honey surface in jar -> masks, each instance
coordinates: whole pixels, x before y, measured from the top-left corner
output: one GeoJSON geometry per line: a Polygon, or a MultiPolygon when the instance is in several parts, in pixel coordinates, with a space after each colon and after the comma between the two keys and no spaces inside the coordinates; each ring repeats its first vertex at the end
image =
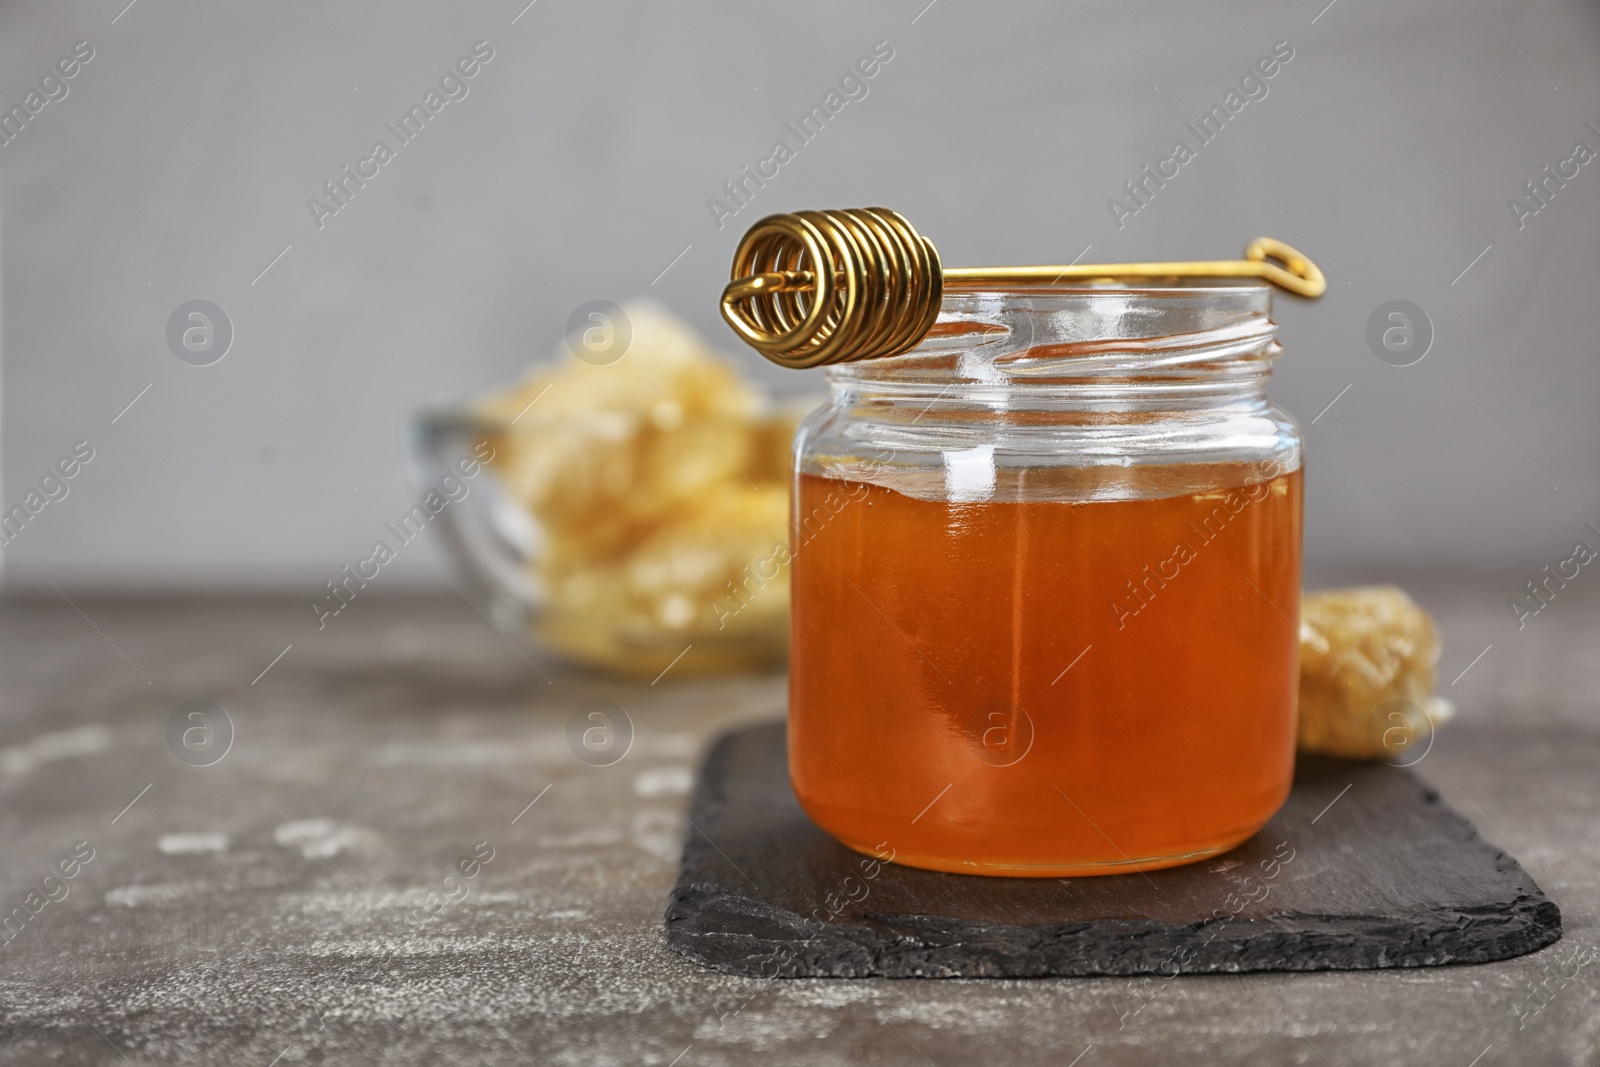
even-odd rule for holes
{"type": "Polygon", "coordinates": [[[1282,805],[1292,781],[1298,668],[1302,475],[1299,470],[1256,481],[1241,467],[1221,468],[1208,490],[1142,499],[965,503],[915,497],[875,484],[802,474],[796,491],[789,736],[791,778],[799,801],[815,822],[850,847],[915,866],[965,873],[1056,877],[1166,867],[1223,851],[1253,834],[1282,805]]]}

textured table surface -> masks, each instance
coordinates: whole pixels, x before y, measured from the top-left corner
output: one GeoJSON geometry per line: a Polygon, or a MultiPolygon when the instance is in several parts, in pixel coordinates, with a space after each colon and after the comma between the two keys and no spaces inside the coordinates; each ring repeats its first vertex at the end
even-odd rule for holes
{"type": "Polygon", "coordinates": [[[1025,1064],[1242,1063],[1595,1064],[1600,1052],[1596,919],[1600,895],[1600,600],[1578,588],[1519,630],[1504,601],[1518,581],[1412,584],[1447,634],[1442,685],[1462,710],[1416,771],[1531,873],[1562,909],[1566,937],[1542,952],[1494,964],[1400,971],[1131,979],[760,981],[704,971],[665,946],[660,923],[675,873],[691,766],[717,729],[782,715],[782,676],[628,684],[534,659],[547,681],[464,601],[360,601],[320,631],[299,601],[15,601],[0,611],[0,841],[0,914],[12,918],[0,950],[0,1061],[95,1064],[493,1063],[497,1064],[1004,1063],[1025,1064]],[[632,749],[614,766],[587,766],[568,749],[567,722],[580,703],[613,700],[635,725],[632,749]],[[220,762],[191,767],[168,749],[172,711],[194,699],[225,707],[236,735],[220,762]]]}

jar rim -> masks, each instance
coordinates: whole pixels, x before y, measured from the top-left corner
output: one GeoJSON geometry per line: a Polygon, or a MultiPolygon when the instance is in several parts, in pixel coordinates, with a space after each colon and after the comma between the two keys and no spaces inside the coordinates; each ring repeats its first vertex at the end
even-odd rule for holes
{"type": "Polygon", "coordinates": [[[827,378],[834,384],[962,383],[996,385],[1028,382],[1073,384],[1188,379],[1263,380],[1278,354],[1270,285],[1214,285],[1145,286],[1076,284],[1069,286],[1001,286],[945,291],[939,317],[919,346],[899,356],[827,367],[827,378]]]}
{"type": "Polygon", "coordinates": [[[1269,298],[1276,292],[1271,285],[1248,281],[1230,282],[1217,279],[1201,279],[1170,285],[1137,284],[1120,281],[1085,284],[1081,282],[1051,284],[1047,283],[1021,282],[1002,284],[964,285],[958,288],[946,286],[943,298],[973,293],[1006,293],[1026,291],[1069,294],[1086,293],[1124,293],[1135,292],[1165,294],[1219,293],[1264,295],[1269,298]]]}

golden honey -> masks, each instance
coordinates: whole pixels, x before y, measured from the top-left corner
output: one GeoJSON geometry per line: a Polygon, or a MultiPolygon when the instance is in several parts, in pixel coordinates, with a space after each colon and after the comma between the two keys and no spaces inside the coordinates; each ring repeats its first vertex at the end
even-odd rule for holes
{"type": "Polygon", "coordinates": [[[807,475],[798,480],[798,516],[824,510],[830,517],[794,556],[790,701],[791,776],[798,799],[814,820],[845,844],[868,853],[892,847],[898,862],[952,872],[1065,877],[1169,866],[1226,850],[1256,832],[1288,795],[1293,766],[1301,528],[1301,473],[1296,471],[1249,485],[1240,480],[1209,491],[1161,498],[1079,502],[969,503],[915,499],[891,489],[807,475]]]}

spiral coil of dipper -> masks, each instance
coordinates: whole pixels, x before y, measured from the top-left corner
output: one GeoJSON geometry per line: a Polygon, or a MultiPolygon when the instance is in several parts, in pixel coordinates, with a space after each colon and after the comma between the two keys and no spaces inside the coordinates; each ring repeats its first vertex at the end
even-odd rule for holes
{"type": "Polygon", "coordinates": [[[1264,236],[1251,241],[1242,260],[942,269],[936,247],[899,214],[884,207],[777,214],[761,220],[741,239],[721,302],[722,315],[743,340],[774,362],[795,369],[893,356],[910,351],[930,332],[939,314],[944,290],[1011,286],[1048,288],[1064,282],[1126,282],[1138,279],[1168,285],[1185,278],[1250,278],[1264,280],[1300,297],[1316,298],[1326,290],[1326,279],[1315,264],[1291,246],[1264,236]]]}
{"type": "Polygon", "coordinates": [[[937,251],[903,216],[887,208],[867,208],[772,215],[760,221],[745,235],[734,255],[733,281],[724,292],[721,305],[724,317],[745,341],[769,359],[787,367],[800,368],[898,355],[914,348],[930,330],[941,308],[943,275],[937,251]]]}

